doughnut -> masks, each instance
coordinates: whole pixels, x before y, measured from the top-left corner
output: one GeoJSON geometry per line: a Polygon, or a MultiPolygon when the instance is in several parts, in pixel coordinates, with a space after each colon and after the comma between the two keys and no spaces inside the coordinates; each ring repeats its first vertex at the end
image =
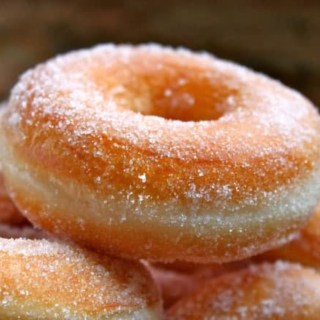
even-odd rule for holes
{"type": "Polygon", "coordinates": [[[162,319],[161,302],[155,285],[146,269],[139,263],[101,256],[71,245],[43,240],[7,239],[0,239],[0,319],[21,319],[25,320],[44,319],[92,320],[97,319],[162,319]]]}
{"type": "Polygon", "coordinates": [[[213,319],[218,320],[222,319],[253,320],[283,319],[298,320],[315,320],[319,319],[320,306],[320,275],[313,270],[303,267],[299,265],[282,262],[278,262],[274,264],[267,264],[252,266],[244,270],[228,274],[222,276],[211,280],[198,290],[190,295],[181,299],[173,306],[168,311],[168,320],[190,320],[213,319]]]}
{"type": "Polygon", "coordinates": [[[0,123],[0,155],[3,159],[3,170],[10,193],[19,208],[33,224],[63,239],[68,239],[100,252],[132,259],[145,259],[156,262],[171,262],[175,260],[203,263],[215,262],[220,263],[242,259],[276,247],[291,240],[317,204],[320,192],[320,118],[314,106],[298,93],[263,75],[204,53],[193,53],[185,49],[174,49],[153,45],[103,45],[90,49],[82,50],[57,57],[25,73],[13,89],[6,109],[0,123]]]}
{"type": "Polygon", "coordinates": [[[281,247],[267,252],[257,257],[259,261],[260,260],[286,260],[300,263],[307,266],[315,268],[320,269],[320,205],[319,205],[305,227],[301,231],[298,238],[285,245],[281,247]]]}

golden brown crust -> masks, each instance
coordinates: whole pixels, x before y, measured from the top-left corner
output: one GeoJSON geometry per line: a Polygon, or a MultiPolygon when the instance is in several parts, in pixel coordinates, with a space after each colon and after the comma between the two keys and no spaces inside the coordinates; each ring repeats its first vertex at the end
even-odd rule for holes
{"type": "Polygon", "coordinates": [[[94,49],[66,55],[39,66],[22,77],[13,92],[1,126],[5,175],[15,200],[31,221],[49,231],[102,251],[129,257],[166,261],[178,259],[196,262],[225,262],[248,257],[288,241],[301,225],[315,205],[320,189],[318,182],[320,166],[320,120],[313,106],[298,94],[263,76],[207,55],[197,55],[186,51],[147,46],[134,47],[126,46],[102,46],[94,49]]]}
{"type": "Polygon", "coordinates": [[[227,319],[232,319],[243,320],[247,319],[256,320],[278,320],[282,319],[299,320],[314,320],[319,319],[320,305],[320,275],[313,270],[301,267],[301,266],[282,262],[278,262],[273,265],[267,265],[251,266],[244,270],[224,275],[208,282],[201,288],[192,294],[182,299],[168,311],[168,320],[189,320],[212,319],[218,320],[227,319]]]}
{"type": "Polygon", "coordinates": [[[78,319],[160,319],[161,315],[159,297],[153,282],[148,273],[141,264],[127,261],[100,256],[70,245],[42,240],[16,240],[0,239],[0,313],[1,319],[78,319]]]}

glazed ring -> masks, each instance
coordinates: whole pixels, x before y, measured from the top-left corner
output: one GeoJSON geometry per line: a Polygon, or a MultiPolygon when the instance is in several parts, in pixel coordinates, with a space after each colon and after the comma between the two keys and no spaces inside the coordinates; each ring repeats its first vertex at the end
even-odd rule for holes
{"type": "Polygon", "coordinates": [[[5,175],[12,197],[26,216],[35,224],[48,231],[101,251],[129,258],[143,258],[156,261],[226,262],[247,257],[277,246],[291,239],[316,205],[320,192],[320,118],[314,106],[299,94],[264,76],[205,54],[195,54],[183,49],[174,50],[153,45],[135,47],[104,45],[95,48],[68,54],[49,61],[26,73],[12,91],[10,101],[1,123],[0,145],[5,175]]]}
{"type": "Polygon", "coordinates": [[[319,319],[320,306],[320,275],[312,269],[304,268],[298,265],[281,262],[271,265],[252,266],[247,269],[237,272],[224,275],[210,281],[195,292],[188,296],[183,298],[168,310],[168,320],[191,320],[210,319],[221,320],[226,319],[249,320],[267,320],[282,319],[299,320],[303,319],[310,320],[315,320],[319,319]]]}
{"type": "Polygon", "coordinates": [[[99,256],[76,247],[60,243],[40,240],[0,239],[0,319],[21,319],[25,320],[44,319],[73,319],[82,320],[105,319],[142,319],[151,320],[162,319],[161,304],[157,290],[147,270],[139,263],[99,256]]]}

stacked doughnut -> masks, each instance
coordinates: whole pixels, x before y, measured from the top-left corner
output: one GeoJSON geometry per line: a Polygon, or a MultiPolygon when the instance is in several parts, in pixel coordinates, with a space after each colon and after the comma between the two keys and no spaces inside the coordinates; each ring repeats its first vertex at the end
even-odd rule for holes
{"type": "Polygon", "coordinates": [[[44,231],[31,237],[48,239],[26,240],[0,240],[1,269],[0,298],[0,315],[12,319],[156,319],[162,318],[161,303],[154,280],[161,286],[166,307],[180,300],[167,311],[170,319],[314,319],[320,309],[319,275],[310,269],[286,262],[260,263],[282,259],[299,262],[314,267],[319,261],[317,256],[310,256],[309,241],[319,241],[314,221],[309,222],[298,239],[281,249],[277,248],[296,238],[320,199],[320,118],[314,106],[299,94],[275,81],[242,67],[202,53],[196,54],[184,49],[176,50],[155,45],[131,46],[104,45],[58,57],[38,66],[24,74],[13,89],[9,100],[0,117],[0,154],[6,187],[15,205],[34,226],[44,231]],[[296,295],[295,289],[302,286],[300,295],[296,295]]]}

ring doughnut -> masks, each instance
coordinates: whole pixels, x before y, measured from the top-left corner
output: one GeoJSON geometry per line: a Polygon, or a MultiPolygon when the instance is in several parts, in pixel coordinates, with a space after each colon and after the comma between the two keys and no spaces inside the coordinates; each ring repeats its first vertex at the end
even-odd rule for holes
{"type": "Polygon", "coordinates": [[[0,319],[22,319],[26,320],[41,319],[73,319],[82,320],[105,319],[162,319],[161,305],[156,287],[146,269],[139,263],[99,256],[76,247],[60,243],[42,240],[0,239],[0,319]]]}
{"type": "Polygon", "coordinates": [[[50,232],[103,252],[124,257],[149,259],[155,261],[226,262],[245,258],[275,247],[291,239],[316,205],[320,192],[320,118],[314,106],[299,94],[262,75],[206,54],[195,54],[183,49],[175,50],[154,45],[130,46],[101,45],[95,48],[61,56],[40,65],[23,76],[13,90],[1,122],[0,145],[4,172],[11,194],[21,210],[34,224],[50,232]]]}
{"type": "Polygon", "coordinates": [[[283,319],[298,320],[304,319],[309,320],[315,320],[319,319],[320,306],[320,275],[312,269],[305,268],[298,265],[281,262],[278,262],[273,265],[266,264],[255,266],[251,266],[244,270],[228,274],[222,276],[211,280],[200,289],[188,296],[183,298],[168,310],[168,320],[188,320],[213,319],[217,320],[230,319],[244,320],[248,319],[253,320],[283,319]]]}

